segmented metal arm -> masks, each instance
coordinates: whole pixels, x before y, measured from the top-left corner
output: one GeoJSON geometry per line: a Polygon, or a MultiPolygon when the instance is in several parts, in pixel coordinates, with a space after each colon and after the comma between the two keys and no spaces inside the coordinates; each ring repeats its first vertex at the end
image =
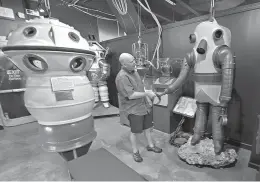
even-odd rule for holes
{"type": "Polygon", "coordinates": [[[234,78],[235,62],[231,49],[227,46],[222,46],[217,52],[215,56],[215,58],[218,64],[219,64],[222,71],[222,86],[219,100],[224,107],[226,107],[231,98],[233,86],[234,78]]]}
{"type": "Polygon", "coordinates": [[[172,93],[174,92],[182,86],[186,80],[189,74],[191,68],[190,67],[188,63],[189,60],[186,59],[190,59],[190,56],[187,56],[187,58],[184,58],[182,65],[181,71],[178,77],[174,83],[172,84],[166,89],[165,90],[162,94],[160,94],[161,96],[167,94],[172,93]]]}

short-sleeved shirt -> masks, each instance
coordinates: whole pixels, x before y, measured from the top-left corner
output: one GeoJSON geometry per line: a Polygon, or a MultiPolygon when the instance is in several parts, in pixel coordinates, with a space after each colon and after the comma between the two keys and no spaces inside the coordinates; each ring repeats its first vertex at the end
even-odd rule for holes
{"type": "Polygon", "coordinates": [[[136,99],[129,99],[129,95],[130,96],[135,92],[144,92],[144,86],[142,81],[137,71],[135,71],[131,73],[128,72],[123,69],[121,69],[116,78],[116,86],[118,91],[119,97],[120,106],[120,110],[125,112],[128,116],[128,114],[141,115],[145,115],[151,111],[151,107],[147,101],[145,97],[136,99]]]}

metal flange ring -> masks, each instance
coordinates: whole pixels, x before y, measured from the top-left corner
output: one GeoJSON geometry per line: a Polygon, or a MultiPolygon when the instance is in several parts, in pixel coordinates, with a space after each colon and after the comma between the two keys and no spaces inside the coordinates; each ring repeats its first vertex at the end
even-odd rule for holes
{"type": "Polygon", "coordinates": [[[23,32],[24,36],[29,37],[34,37],[32,36],[36,35],[37,31],[35,27],[28,27],[24,29],[23,32]]]}
{"type": "Polygon", "coordinates": [[[44,59],[37,55],[32,54],[28,54],[23,57],[23,62],[26,67],[31,70],[35,72],[40,72],[40,73],[44,72],[48,69],[48,65],[44,59]]]}
{"type": "Polygon", "coordinates": [[[87,62],[87,60],[83,57],[79,56],[81,57],[76,57],[71,60],[70,65],[70,69],[73,70],[71,71],[76,73],[77,72],[83,71],[86,66],[87,62]]]}

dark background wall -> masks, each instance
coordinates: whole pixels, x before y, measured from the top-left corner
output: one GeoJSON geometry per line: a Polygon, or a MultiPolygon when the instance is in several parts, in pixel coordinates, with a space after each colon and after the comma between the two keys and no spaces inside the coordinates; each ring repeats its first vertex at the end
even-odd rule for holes
{"type": "Polygon", "coordinates": [[[99,41],[104,41],[109,40],[114,38],[123,36],[124,34],[124,32],[120,25],[115,21],[106,20],[100,19],[97,20],[97,24],[99,31],[99,41]]]}
{"type": "MultiPolygon", "coordinates": [[[[2,19],[1,17],[0,22],[0,36],[7,36],[10,31],[14,30],[17,26],[20,23],[24,21],[24,19],[21,19],[17,16],[15,16],[16,20],[12,21],[13,20],[2,19]]],[[[1,0],[2,4],[0,4],[0,5],[4,7],[13,9],[14,13],[20,12],[24,13],[23,2],[22,0],[1,0]]]]}
{"type": "MultiPolygon", "coordinates": [[[[259,34],[260,24],[258,20],[260,17],[260,13],[259,4],[255,4],[245,7],[240,7],[232,12],[219,14],[216,19],[220,24],[229,28],[232,33],[232,49],[236,56],[236,75],[233,98],[229,115],[229,130],[233,131],[231,138],[238,140],[248,146],[252,145],[256,117],[259,112],[260,104],[260,87],[258,83],[260,76],[259,72],[260,64],[259,59],[260,55],[259,51],[260,43],[260,38],[259,34]]],[[[164,26],[162,45],[162,57],[184,58],[185,54],[192,50],[192,46],[188,40],[189,35],[193,32],[197,24],[208,17],[200,17],[197,18],[164,26]]],[[[114,52],[111,60],[112,68],[112,75],[109,83],[111,99],[116,99],[111,101],[113,105],[117,105],[116,94],[116,89],[113,81],[120,68],[118,61],[118,56],[123,52],[127,52],[131,53],[131,44],[137,40],[137,34],[129,36],[102,42],[103,45],[108,46],[114,52]]],[[[152,50],[157,40],[157,30],[155,29],[144,33],[143,37],[143,41],[149,44],[150,51],[152,50]]],[[[193,89],[191,81],[185,88],[185,95],[193,96],[193,89]]]]}

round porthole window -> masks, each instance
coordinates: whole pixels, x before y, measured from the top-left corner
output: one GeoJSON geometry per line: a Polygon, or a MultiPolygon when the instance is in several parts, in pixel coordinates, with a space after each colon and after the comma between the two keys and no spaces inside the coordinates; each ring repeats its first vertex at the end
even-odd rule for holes
{"type": "Polygon", "coordinates": [[[190,43],[195,43],[196,41],[196,35],[194,34],[190,34],[189,39],[190,43]]]}
{"type": "Polygon", "coordinates": [[[28,54],[24,56],[23,61],[23,62],[27,68],[33,71],[38,72],[44,72],[48,69],[48,65],[45,61],[44,59],[39,56],[32,54],[28,54]]]}
{"type": "Polygon", "coordinates": [[[75,59],[74,57],[70,63],[70,69],[74,72],[79,72],[83,70],[84,70],[84,69],[86,66],[86,59],[83,57],[75,57],[75,59]]]}
{"type": "Polygon", "coordinates": [[[69,36],[71,40],[75,42],[79,42],[80,39],[78,35],[73,32],[69,32],[68,36],[69,36]]]}
{"type": "Polygon", "coordinates": [[[32,27],[29,27],[25,28],[23,32],[24,36],[29,37],[33,37],[36,33],[37,32],[36,28],[32,27]]]}
{"type": "Polygon", "coordinates": [[[214,40],[218,40],[222,38],[223,36],[223,31],[219,29],[217,30],[213,33],[213,36],[214,40]]]}

